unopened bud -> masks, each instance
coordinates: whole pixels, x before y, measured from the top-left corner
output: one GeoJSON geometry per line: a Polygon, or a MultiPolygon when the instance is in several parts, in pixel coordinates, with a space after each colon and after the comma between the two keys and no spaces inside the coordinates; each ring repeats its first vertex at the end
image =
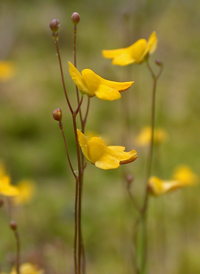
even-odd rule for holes
{"type": "Polygon", "coordinates": [[[17,229],[17,225],[15,221],[13,220],[12,219],[10,223],[10,227],[12,230],[16,230],[17,229]]]}
{"type": "Polygon", "coordinates": [[[128,174],[126,178],[126,180],[128,184],[132,183],[133,179],[133,176],[130,174],[128,174]]]}
{"type": "Polygon", "coordinates": [[[155,61],[156,65],[161,66],[163,66],[163,64],[160,60],[156,59],[155,61]]]}
{"type": "Polygon", "coordinates": [[[53,118],[57,121],[61,122],[62,118],[62,110],[59,108],[58,108],[54,110],[53,113],[53,118]]]}
{"type": "Polygon", "coordinates": [[[74,12],[71,17],[71,19],[75,27],[79,22],[80,20],[80,15],[76,12],[74,12]]]}
{"type": "Polygon", "coordinates": [[[60,23],[61,22],[57,19],[53,19],[50,23],[50,25],[49,25],[53,33],[57,33],[59,29],[60,23]]]}

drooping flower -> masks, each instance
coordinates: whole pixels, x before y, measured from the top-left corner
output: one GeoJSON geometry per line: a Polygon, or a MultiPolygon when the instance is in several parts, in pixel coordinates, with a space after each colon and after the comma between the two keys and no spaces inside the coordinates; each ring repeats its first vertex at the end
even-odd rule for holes
{"type": "Polygon", "coordinates": [[[178,166],[175,170],[173,175],[173,179],[177,180],[181,182],[182,182],[183,185],[191,185],[195,184],[198,180],[198,176],[195,174],[193,172],[189,166],[185,165],[182,165],[178,166]]]}
{"type": "Polygon", "coordinates": [[[12,62],[8,61],[1,61],[0,59],[0,82],[2,82],[6,81],[10,79],[14,76],[14,67],[12,62]]]}
{"type": "Polygon", "coordinates": [[[89,138],[80,131],[77,128],[78,139],[80,146],[85,157],[85,158],[97,167],[103,169],[107,170],[108,169],[114,169],[118,168],[121,164],[126,164],[132,162],[138,158],[137,151],[133,150],[129,152],[124,152],[125,148],[126,147],[120,146],[106,146],[102,138],[96,137],[89,138]]]}
{"type": "MultiPolygon", "coordinates": [[[[147,126],[143,128],[140,133],[136,138],[136,143],[141,146],[149,145],[150,141],[151,141],[152,131],[152,130],[150,126],[147,126]]],[[[154,129],[154,144],[158,145],[167,140],[168,136],[167,132],[163,129],[159,127],[154,129]]]]}
{"type": "Polygon", "coordinates": [[[144,39],[140,39],[130,46],[126,48],[123,48],[111,50],[103,50],[102,53],[105,58],[112,59],[112,64],[115,65],[125,66],[134,63],[140,63],[144,62],[145,58],[148,54],[151,54],[156,50],[157,46],[157,38],[155,30],[150,36],[148,40],[144,39]]]}
{"type": "MultiPolygon", "coordinates": [[[[38,269],[36,266],[29,263],[25,263],[21,265],[20,268],[20,274],[42,274],[45,272],[41,269],[38,269]]],[[[10,274],[17,274],[16,268],[14,266],[10,274]]]]}
{"type": "Polygon", "coordinates": [[[12,179],[8,176],[6,175],[2,175],[4,176],[0,177],[0,194],[4,195],[5,196],[15,196],[19,194],[19,190],[14,186],[10,184],[11,180],[12,179]]]}
{"type": "Polygon", "coordinates": [[[127,90],[134,82],[135,81],[123,82],[117,82],[106,80],[101,77],[93,72],[92,70],[88,69],[84,69],[80,74],[78,70],[74,67],[72,63],[68,62],[69,64],[69,71],[72,79],[82,94],[87,94],[89,98],[95,96],[103,100],[108,100],[110,101],[119,99],[121,96],[120,92],[127,90]]]}
{"type": "Polygon", "coordinates": [[[155,196],[159,196],[172,191],[179,188],[183,186],[183,184],[179,181],[170,180],[168,181],[161,180],[160,178],[153,176],[149,179],[148,183],[149,189],[151,194],[155,196]]]}
{"type": "Polygon", "coordinates": [[[15,197],[14,198],[14,203],[17,204],[25,204],[29,202],[33,197],[35,193],[36,187],[33,181],[27,180],[21,180],[17,185],[18,191],[19,189],[19,194],[15,197]]]}

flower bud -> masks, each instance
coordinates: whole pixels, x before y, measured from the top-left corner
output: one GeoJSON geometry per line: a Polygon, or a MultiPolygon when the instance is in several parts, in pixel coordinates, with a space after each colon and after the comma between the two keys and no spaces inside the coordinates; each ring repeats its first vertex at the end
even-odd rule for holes
{"type": "Polygon", "coordinates": [[[53,118],[57,121],[61,122],[62,118],[62,110],[59,108],[58,108],[54,110],[53,113],[53,118]]]}
{"type": "Polygon", "coordinates": [[[127,187],[127,189],[130,189],[133,181],[134,179],[132,175],[130,174],[129,173],[126,177],[127,187]]]}
{"type": "Polygon", "coordinates": [[[59,29],[60,23],[61,22],[57,19],[53,19],[50,23],[50,25],[49,25],[53,33],[57,33],[59,29]]]}
{"type": "Polygon", "coordinates": [[[15,221],[13,220],[12,219],[10,223],[10,227],[12,230],[16,230],[17,229],[17,225],[15,221]]]}
{"type": "Polygon", "coordinates": [[[133,179],[133,176],[130,174],[129,173],[126,177],[127,184],[128,182],[129,184],[132,183],[133,179]]]}
{"type": "Polygon", "coordinates": [[[75,27],[79,22],[80,20],[80,15],[76,12],[74,12],[71,17],[71,19],[75,27]]]}
{"type": "Polygon", "coordinates": [[[155,61],[156,65],[161,66],[163,66],[163,64],[160,60],[156,59],[155,61]]]}

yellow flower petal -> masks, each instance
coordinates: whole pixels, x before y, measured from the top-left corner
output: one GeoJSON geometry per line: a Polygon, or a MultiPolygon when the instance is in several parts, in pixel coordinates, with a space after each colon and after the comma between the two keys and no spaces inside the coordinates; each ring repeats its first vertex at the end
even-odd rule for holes
{"type": "Polygon", "coordinates": [[[103,50],[102,53],[104,57],[109,59],[113,59],[112,64],[117,65],[123,66],[128,65],[132,63],[141,63],[143,62],[145,57],[148,53],[151,54],[156,50],[157,44],[157,39],[156,32],[153,32],[150,37],[149,36],[148,42],[144,39],[140,39],[137,41],[132,45],[126,48],[117,49],[113,50],[103,50]]]}
{"type": "Polygon", "coordinates": [[[4,195],[5,196],[15,196],[19,194],[19,189],[18,191],[17,187],[10,185],[10,182],[11,180],[9,176],[6,175],[0,178],[0,194],[4,195]]]}
{"type": "Polygon", "coordinates": [[[77,129],[78,139],[83,153],[87,160],[88,160],[93,164],[102,169],[113,169],[117,168],[121,165],[119,164],[124,164],[129,163],[135,160],[138,156],[137,155],[137,151],[133,150],[129,152],[124,152],[125,148],[126,147],[118,146],[109,146],[107,147],[102,139],[98,137],[92,137],[89,141],[88,139],[84,134],[77,129]]]}
{"type": "Polygon", "coordinates": [[[174,190],[181,187],[183,185],[178,181],[164,181],[160,179],[157,177],[151,177],[149,180],[148,184],[151,194],[155,196],[159,196],[174,190]]]}
{"type": "Polygon", "coordinates": [[[156,50],[158,41],[157,39],[156,32],[154,31],[149,38],[148,41],[147,45],[147,49],[148,49],[150,54],[151,54],[156,50]]]}
{"type": "Polygon", "coordinates": [[[173,179],[178,180],[184,185],[192,185],[196,183],[197,183],[198,179],[198,176],[195,174],[193,172],[190,167],[189,167],[185,165],[182,165],[178,166],[175,170],[175,171],[173,175],[173,179]]]}
{"type": "Polygon", "coordinates": [[[84,93],[91,97],[95,95],[94,93],[92,96],[92,94],[88,89],[84,81],[82,76],[79,72],[71,63],[72,62],[68,62],[69,64],[69,71],[72,78],[72,79],[77,86],[79,90],[83,93],[84,93]]]}
{"type": "Polygon", "coordinates": [[[88,141],[89,141],[87,136],[85,136],[82,132],[77,129],[77,132],[79,144],[85,157],[88,161],[92,162],[92,161],[89,154],[88,145],[88,141]]]}
{"type": "MultiPolygon", "coordinates": [[[[149,144],[151,140],[152,131],[150,126],[147,126],[143,128],[140,133],[136,138],[136,143],[141,146],[149,145],[149,144]]],[[[154,142],[157,146],[158,145],[167,140],[168,136],[167,132],[163,129],[159,127],[154,129],[154,142]]]]}
{"type": "MultiPolygon", "coordinates": [[[[39,269],[35,266],[29,263],[25,263],[21,265],[20,266],[20,274],[42,274],[45,272],[41,269],[39,269]]],[[[10,274],[17,274],[16,268],[14,266],[10,274]]]]}
{"type": "Polygon", "coordinates": [[[109,101],[115,100],[120,98],[121,96],[119,92],[121,92],[127,89],[134,83],[133,81],[125,82],[119,82],[111,81],[104,79],[89,69],[84,69],[82,72],[82,76],[75,67],[69,62],[69,71],[72,78],[72,79],[79,89],[83,94],[87,94],[90,98],[96,95],[97,97],[103,100],[111,100],[109,101]]]}
{"type": "Polygon", "coordinates": [[[33,181],[27,180],[21,180],[17,185],[17,187],[19,191],[19,196],[18,194],[15,198],[14,196],[14,203],[17,204],[24,204],[30,201],[33,197],[35,193],[36,187],[33,181]]]}
{"type": "Polygon", "coordinates": [[[12,62],[8,61],[0,61],[0,82],[3,82],[8,80],[14,76],[14,66],[12,62]]]}
{"type": "Polygon", "coordinates": [[[103,100],[107,100],[111,101],[116,100],[120,98],[121,98],[121,94],[115,89],[113,89],[113,88],[106,85],[99,85],[99,86],[95,93],[98,98],[103,100]]]}

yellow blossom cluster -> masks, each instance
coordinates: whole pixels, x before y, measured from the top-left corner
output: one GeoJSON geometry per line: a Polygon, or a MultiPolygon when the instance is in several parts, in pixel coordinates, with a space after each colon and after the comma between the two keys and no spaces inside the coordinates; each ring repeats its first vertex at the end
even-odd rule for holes
{"type": "Polygon", "coordinates": [[[174,178],[171,180],[161,180],[160,178],[153,176],[149,179],[148,183],[149,189],[151,194],[155,196],[159,196],[172,191],[179,188],[193,185],[198,182],[198,177],[191,169],[191,168],[185,165],[181,165],[176,168],[174,173],[172,177],[174,178]]]}
{"type": "Polygon", "coordinates": [[[35,184],[33,181],[27,180],[22,180],[17,183],[17,185],[11,185],[11,180],[10,176],[6,173],[6,170],[4,165],[1,161],[0,163],[0,195],[11,197],[13,198],[13,202],[16,204],[24,204],[31,200],[35,192],[35,184]]]}
{"type": "MultiPolygon", "coordinates": [[[[19,270],[20,272],[20,274],[42,274],[45,272],[41,269],[40,269],[36,266],[30,263],[25,263],[21,265],[19,270]]],[[[11,274],[17,274],[16,268],[14,267],[13,267],[10,273],[11,274]]],[[[7,274],[5,273],[0,273],[1,274],[7,274]]]]}

